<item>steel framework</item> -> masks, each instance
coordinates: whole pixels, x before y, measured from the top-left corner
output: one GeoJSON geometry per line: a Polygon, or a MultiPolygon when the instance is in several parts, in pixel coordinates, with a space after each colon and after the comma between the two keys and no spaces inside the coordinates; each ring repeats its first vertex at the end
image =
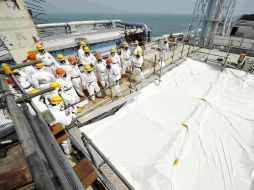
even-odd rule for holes
{"type": "Polygon", "coordinates": [[[193,13],[189,31],[190,31],[191,36],[194,37],[193,39],[200,44],[205,45],[210,45],[212,42],[215,35],[220,35],[225,36],[229,35],[229,32],[231,28],[232,17],[233,13],[236,3],[237,0],[196,0],[196,2],[193,13]]]}

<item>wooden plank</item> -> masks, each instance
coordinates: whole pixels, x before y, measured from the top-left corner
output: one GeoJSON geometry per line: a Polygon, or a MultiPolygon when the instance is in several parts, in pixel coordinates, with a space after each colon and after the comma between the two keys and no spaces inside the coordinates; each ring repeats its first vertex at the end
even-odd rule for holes
{"type": "Polygon", "coordinates": [[[55,137],[57,142],[58,142],[58,144],[62,143],[64,140],[68,139],[68,135],[60,123],[58,123],[54,124],[54,125],[50,127],[52,133],[55,137]]]}
{"type": "Polygon", "coordinates": [[[6,158],[0,158],[0,190],[4,190],[15,189],[24,186],[33,182],[33,178],[32,177],[28,166],[21,147],[19,144],[8,149],[6,158]]]}
{"type": "Polygon", "coordinates": [[[90,162],[87,158],[80,160],[73,168],[80,180],[85,188],[89,187],[97,178],[97,174],[94,168],[90,162]]]}

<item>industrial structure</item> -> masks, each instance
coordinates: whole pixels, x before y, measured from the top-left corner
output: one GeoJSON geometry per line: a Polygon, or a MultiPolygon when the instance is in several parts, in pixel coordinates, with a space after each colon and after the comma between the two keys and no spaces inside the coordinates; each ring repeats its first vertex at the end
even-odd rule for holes
{"type": "Polygon", "coordinates": [[[198,39],[198,43],[204,45],[211,45],[213,41],[215,35],[229,36],[231,29],[232,17],[234,9],[236,4],[236,0],[197,0],[195,6],[192,17],[192,20],[190,26],[190,30],[193,34],[194,35],[194,39],[198,39]]]}

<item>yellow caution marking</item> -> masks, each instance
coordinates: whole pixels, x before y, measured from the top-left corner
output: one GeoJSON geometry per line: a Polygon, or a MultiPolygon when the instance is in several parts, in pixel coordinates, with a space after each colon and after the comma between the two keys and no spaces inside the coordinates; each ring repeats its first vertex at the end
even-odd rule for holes
{"type": "Polygon", "coordinates": [[[174,166],[177,166],[178,165],[180,161],[177,159],[175,159],[175,161],[173,163],[174,166]]]}
{"type": "Polygon", "coordinates": [[[13,73],[8,64],[3,63],[2,65],[1,65],[5,74],[9,74],[8,75],[13,73]]]}
{"type": "Polygon", "coordinates": [[[188,125],[183,123],[182,126],[188,129],[189,128],[188,125]]]}

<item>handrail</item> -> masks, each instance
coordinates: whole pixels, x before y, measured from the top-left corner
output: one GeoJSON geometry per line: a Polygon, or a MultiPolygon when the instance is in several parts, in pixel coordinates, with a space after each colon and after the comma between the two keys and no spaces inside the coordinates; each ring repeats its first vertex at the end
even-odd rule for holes
{"type": "Polygon", "coordinates": [[[71,25],[87,25],[104,24],[110,24],[118,22],[123,22],[120,20],[99,20],[97,21],[77,21],[69,22],[55,23],[39,24],[36,25],[38,29],[54,28],[57,27],[67,27],[71,25]]]}
{"type": "Polygon", "coordinates": [[[89,138],[85,133],[82,133],[82,137],[81,138],[83,142],[89,153],[94,162],[96,163],[92,153],[92,151],[88,151],[91,149],[89,149],[89,145],[92,146],[92,147],[99,155],[105,162],[113,171],[121,181],[129,188],[127,189],[134,190],[134,188],[122,175],[108,159],[97,147],[89,138]]]}

